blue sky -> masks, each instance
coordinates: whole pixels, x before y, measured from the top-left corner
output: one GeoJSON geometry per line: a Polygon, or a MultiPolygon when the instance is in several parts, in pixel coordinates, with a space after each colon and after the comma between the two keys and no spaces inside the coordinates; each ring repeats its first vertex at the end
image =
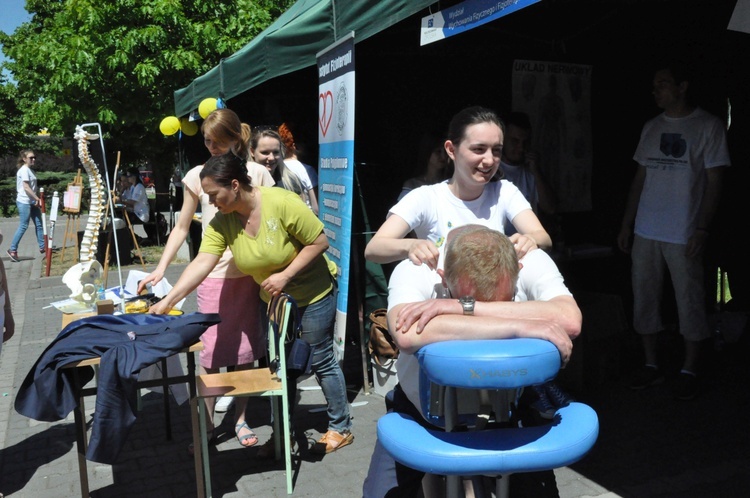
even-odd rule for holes
{"type": "Polygon", "coordinates": [[[16,27],[26,21],[30,20],[31,15],[25,10],[25,0],[1,0],[0,4],[2,7],[3,14],[0,18],[0,30],[9,33],[15,32],[16,27]]]}
{"type": "MultiPolygon", "coordinates": [[[[1,30],[9,34],[13,33],[18,26],[24,22],[30,20],[31,16],[25,9],[25,0],[0,0],[0,6],[2,9],[2,14],[0,17],[0,30],[1,30]]],[[[4,55],[0,51],[0,62],[4,61],[5,59],[4,55]]]]}

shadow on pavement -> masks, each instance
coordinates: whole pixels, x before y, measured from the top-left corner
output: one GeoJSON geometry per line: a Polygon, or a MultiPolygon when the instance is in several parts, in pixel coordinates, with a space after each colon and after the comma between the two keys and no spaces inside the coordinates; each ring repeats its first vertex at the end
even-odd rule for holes
{"type": "Polygon", "coordinates": [[[14,493],[23,490],[36,473],[39,468],[56,460],[67,454],[75,444],[75,431],[74,424],[68,423],[53,426],[46,430],[0,450],[0,490],[6,497],[14,493]]]}
{"type": "Polygon", "coordinates": [[[699,395],[689,402],[674,398],[674,388],[682,357],[682,340],[677,331],[661,333],[661,351],[667,376],[664,383],[637,392],[627,387],[628,373],[642,362],[634,332],[621,343],[626,348],[620,350],[621,368],[618,375],[605,379],[603,383],[574,394],[577,398],[593,407],[600,417],[600,435],[592,452],[571,468],[609,490],[625,498],[659,497],[702,498],[707,496],[746,497],[750,491],[750,438],[746,416],[750,409],[750,391],[747,387],[750,379],[750,342],[746,328],[737,341],[717,351],[710,340],[706,342],[699,395]]]}

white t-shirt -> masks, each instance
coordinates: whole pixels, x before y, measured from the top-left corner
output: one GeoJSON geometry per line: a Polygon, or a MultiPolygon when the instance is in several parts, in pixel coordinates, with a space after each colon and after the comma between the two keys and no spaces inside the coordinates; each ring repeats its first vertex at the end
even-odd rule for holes
{"type": "Polygon", "coordinates": [[[706,169],[731,165],[723,123],[717,117],[697,107],[690,115],[680,118],[670,118],[663,113],[647,122],[643,128],[638,146],[633,159],[647,170],[636,216],[634,232],[641,237],[669,243],[686,244],[696,228],[695,223],[706,186],[706,169]]]}
{"type": "MultiPolygon", "coordinates": [[[[182,182],[184,187],[198,196],[201,207],[201,215],[202,233],[206,228],[215,215],[217,211],[216,207],[209,202],[208,195],[203,192],[200,177],[200,173],[203,168],[203,164],[190,169],[183,178],[182,182]]],[[[231,251],[228,247],[217,264],[208,276],[208,278],[237,278],[247,276],[239,270],[234,263],[231,251]]],[[[252,186],[274,186],[275,182],[268,171],[265,167],[257,163],[248,161],[247,165],[248,173],[252,186]]]]}
{"type": "MultiPolygon", "coordinates": [[[[515,301],[547,301],[558,296],[572,296],[566,285],[563,278],[554,262],[544,250],[532,250],[522,259],[523,267],[519,273],[515,301]]],[[[442,285],[440,276],[425,265],[416,266],[408,259],[398,264],[392,273],[389,283],[388,310],[400,304],[419,302],[433,298],[447,298],[445,289],[442,285]]],[[[407,397],[422,413],[419,394],[419,363],[414,355],[401,352],[398,357],[396,365],[398,381],[407,397]]]]}
{"type": "Polygon", "coordinates": [[[458,198],[450,191],[447,181],[432,185],[422,186],[411,191],[389,210],[389,214],[395,214],[404,219],[419,239],[427,239],[433,241],[438,247],[442,246],[449,231],[453,228],[469,224],[479,224],[505,233],[506,226],[512,226],[511,220],[522,211],[532,207],[514,184],[504,180],[487,183],[481,196],[472,201],[464,201],[458,198]]]}
{"type": "Polygon", "coordinates": [[[25,164],[18,169],[16,176],[16,182],[17,192],[16,201],[22,204],[36,204],[28,195],[23,185],[25,181],[29,183],[30,188],[36,193],[38,192],[37,187],[37,179],[33,171],[25,164]]]}
{"type": "Polygon", "coordinates": [[[142,183],[138,183],[130,187],[126,199],[136,201],[131,211],[144,223],[149,221],[149,205],[145,187],[142,183]]]}
{"type": "Polygon", "coordinates": [[[284,159],[284,165],[290,169],[299,179],[303,186],[306,191],[313,190],[313,185],[305,167],[301,162],[295,159],[284,159]]]}

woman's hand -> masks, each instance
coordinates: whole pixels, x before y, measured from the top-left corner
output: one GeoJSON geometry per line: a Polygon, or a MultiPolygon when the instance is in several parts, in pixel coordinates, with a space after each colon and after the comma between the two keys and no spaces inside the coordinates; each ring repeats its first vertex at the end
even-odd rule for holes
{"type": "Polygon", "coordinates": [[[280,294],[288,283],[290,279],[285,276],[283,272],[279,272],[270,276],[261,283],[261,288],[267,292],[272,296],[276,296],[280,294]]]}
{"type": "Polygon", "coordinates": [[[426,264],[431,270],[435,270],[438,264],[439,252],[437,246],[432,241],[423,239],[413,239],[413,242],[410,247],[408,253],[408,258],[416,265],[426,264]]]}
{"type": "Polygon", "coordinates": [[[513,243],[518,259],[522,258],[529,252],[533,250],[539,248],[535,240],[529,236],[516,233],[509,237],[509,240],[513,243]]]}
{"type": "Polygon", "coordinates": [[[138,285],[136,293],[140,295],[145,288],[147,284],[151,283],[152,285],[156,284],[162,280],[164,273],[163,271],[157,268],[148,275],[145,278],[138,282],[138,285]]]}
{"type": "Polygon", "coordinates": [[[163,315],[168,314],[173,307],[169,305],[163,300],[156,303],[149,308],[148,313],[150,314],[163,315]]]}

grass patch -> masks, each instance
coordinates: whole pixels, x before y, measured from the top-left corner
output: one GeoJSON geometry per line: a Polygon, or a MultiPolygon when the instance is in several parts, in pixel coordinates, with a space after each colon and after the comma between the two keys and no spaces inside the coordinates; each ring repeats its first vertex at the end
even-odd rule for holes
{"type": "MultiPolygon", "coordinates": [[[[41,277],[52,276],[62,276],[74,265],[78,263],[78,254],[74,246],[68,246],[64,251],[61,249],[52,255],[49,275],[46,275],[46,262],[42,263],[41,277]]],[[[144,270],[137,255],[135,248],[132,253],[135,257],[132,264],[123,266],[122,270],[136,269],[149,272],[154,269],[162,255],[164,250],[164,245],[148,245],[141,248],[141,252],[146,269],[144,270]]],[[[109,251],[111,252],[109,268],[109,273],[117,271],[117,262],[114,253],[114,247],[109,251]]],[[[187,263],[188,261],[178,256],[172,263],[187,263]]]]}

